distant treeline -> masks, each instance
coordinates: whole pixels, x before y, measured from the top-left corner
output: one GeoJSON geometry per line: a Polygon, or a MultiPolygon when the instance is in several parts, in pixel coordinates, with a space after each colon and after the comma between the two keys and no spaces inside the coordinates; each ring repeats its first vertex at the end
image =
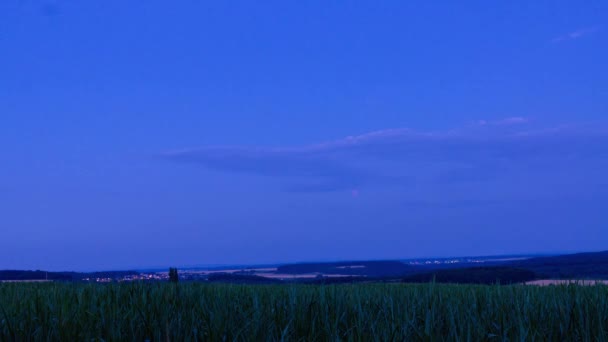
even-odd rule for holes
{"type": "Polygon", "coordinates": [[[476,268],[453,269],[441,270],[408,276],[402,279],[403,282],[412,283],[426,283],[431,282],[442,283],[465,284],[509,284],[522,283],[536,279],[537,275],[533,271],[522,269],[507,267],[474,267],[476,268]]]}
{"type": "MultiPolygon", "coordinates": [[[[608,279],[608,251],[603,252],[585,253],[547,257],[540,257],[497,264],[493,262],[481,267],[474,267],[470,264],[409,265],[399,261],[360,261],[317,263],[303,263],[282,265],[277,268],[276,273],[292,275],[319,274],[316,278],[294,278],[284,282],[294,282],[316,284],[367,282],[426,282],[472,284],[492,284],[496,283],[507,284],[518,283],[538,279],[608,279]],[[332,275],[341,275],[341,277],[332,277],[332,275]]],[[[88,278],[107,278],[116,279],[139,274],[134,271],[118,271],[85,273],[67,272],[24,271],[10,270],[0,272],[0,280],[30,280],[81,281],[88,278]]],[[[208,276],[206,281],[210,282],[266,284],[282,283],[278,279],[263,277],[252,274],[242,274],[216,273],[208,276]]]]}
{"type": "Polygon", "coordinates": [[[217,283],[223,283],[246,284],[274,284],[281,283],[281,281],[277,279],[270,278],[253,275],[249,275],[226,273],[215,273],[208,276],[207,281],[217,283]]]}
{"type": "Polygon", "coordinates": [[[532,271],[507,267],[477,267],[471,268],[438,270],[422,273],[418,273],[401,277],[379,277],[357,276],[344,276],[336,277],[319,275],[317,278],[308,278],[292,279],[283,281],[276,279],[252,275],[248,275],[224,273],[218,273],[209,275],[207,281],[213,283],[254,284],[301,283],[306,284],[315,284],[320,285],[337,284],[381,282],[425,283],[432,282],[441,283],[464,284],[509,284],[522,283],[537,279],[537,275],[532,271]]]}
{"type": "Polygon", "coordinates": [[[603,252],[583,253],[546,257],[540,257],[524,260],[509,263],[509,266],[531,270],[536,273],[539,278],[564,279],[608,279],[608,251],[603,252]]]}
{"type": "Polygon", "coordinates": [[[307,274],[311,273],[332,274],[348,275],[353,276],[384,277],[399,276],[417,271],[415,267],[411,266],[399,261],[351,261],[349,262],[319,263],[303,263],[283,265],[278,267],[277,273],[282,274],[307,274]]]}
{"type": "Polygon", "coordinates": [[[87,278],[113,278],[111,279],[139,274],[138,272],[132,271],[119,271],[97,272],[86,273],[74,272],[49,272],[38,270],[34,271],[12,270],[0,271],[0,281],[12,280],[19,281],[45,280],[62,281],[80,281],[87,278]]]}
{"type": "Polygon", "coordinates": [[[284,265],[278,268],[277,272],[285,274],[304,274],[311,273],[348,275],[351,277],[342,277],[338,278],[322,277],[318,279],[301,280],[301,282],[316,283],[336,283],[370,281],[393,281],[416,282],[460,283],[481,284],[500,283],[504,284],[519,283],[536,279],[608,279],[608,251],[603,252],[584,253],[547,257],[542,257],[498,263],[493,262],[481,267],[470,264],[408,265],[398,261],[380,261],[325,263],[308,263],[284,265]]]}

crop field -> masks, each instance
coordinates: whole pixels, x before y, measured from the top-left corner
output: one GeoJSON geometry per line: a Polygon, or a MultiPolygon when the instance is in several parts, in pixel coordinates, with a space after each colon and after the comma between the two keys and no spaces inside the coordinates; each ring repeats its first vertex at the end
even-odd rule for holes
{"type": "Polygon", "coordinates": [[[186,283],[176,284],[160,283],[81,284],[75,283],[0,283],[0,341],[226,341],[458,341],[508,340],[529,341],[608,341],[608,285],[587,286],[569,285],[549,286],[486,286],[419,284],[271,285],[245,285],[186,283]]]}

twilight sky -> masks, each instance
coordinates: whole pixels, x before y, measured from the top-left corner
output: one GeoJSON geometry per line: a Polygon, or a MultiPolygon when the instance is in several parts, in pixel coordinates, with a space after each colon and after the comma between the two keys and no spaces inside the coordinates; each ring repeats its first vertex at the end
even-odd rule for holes
{"type": "Polygon", "coordinates": [[[0,269],[98,270],[156,266],[248,263],[586,251],[608,249],[608,2],[602,1],[371,1],[319,1],[1,0],[0,13],[0,269]]]}

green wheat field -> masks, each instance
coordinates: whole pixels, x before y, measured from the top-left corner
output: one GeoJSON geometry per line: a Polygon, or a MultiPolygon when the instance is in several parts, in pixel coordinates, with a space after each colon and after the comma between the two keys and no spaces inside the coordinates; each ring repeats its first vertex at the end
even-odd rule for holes
{"type": "Polygon", "coordinates": [[[417,284],[281,285],[243,285],[188,283],[172,284],[162,283],[81,284],[63,283],[0,283],[0,341],[343,341],[608,341],[608,286],[601,285],[591,286],[567,285],[541,287],[517,285],[511,286],[488,286],[417,284]]]}

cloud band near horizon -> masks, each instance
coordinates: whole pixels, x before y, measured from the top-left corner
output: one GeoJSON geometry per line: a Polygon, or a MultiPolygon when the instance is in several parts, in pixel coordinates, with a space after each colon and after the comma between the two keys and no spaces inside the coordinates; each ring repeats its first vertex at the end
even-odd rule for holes
{"type": "Polygon", "coordinates": [[[494,181],[524,172],[529,178],[542,177],[556,168],[563,168],[566,162],[573,175],[584,176],[587,168],[604,168],[608,153],[608,131],[606,124],[570,124],[558,126],[544,126],[536,124],[527,118],[513,117],[497,121],[482,121],[462,127],[443,131],[418,131],[406,128],[382,130],[331,141],[302,146],[254,147],[242,146],[212,146],[164,152],[160,155],[169,161],[194,163],[216,171],[242,173],[276,178],[282,183],[285,190],[293,192],[322,192],[351,190],[369,186],[405,186],[409,184],[445,184],[494,181]]]}

